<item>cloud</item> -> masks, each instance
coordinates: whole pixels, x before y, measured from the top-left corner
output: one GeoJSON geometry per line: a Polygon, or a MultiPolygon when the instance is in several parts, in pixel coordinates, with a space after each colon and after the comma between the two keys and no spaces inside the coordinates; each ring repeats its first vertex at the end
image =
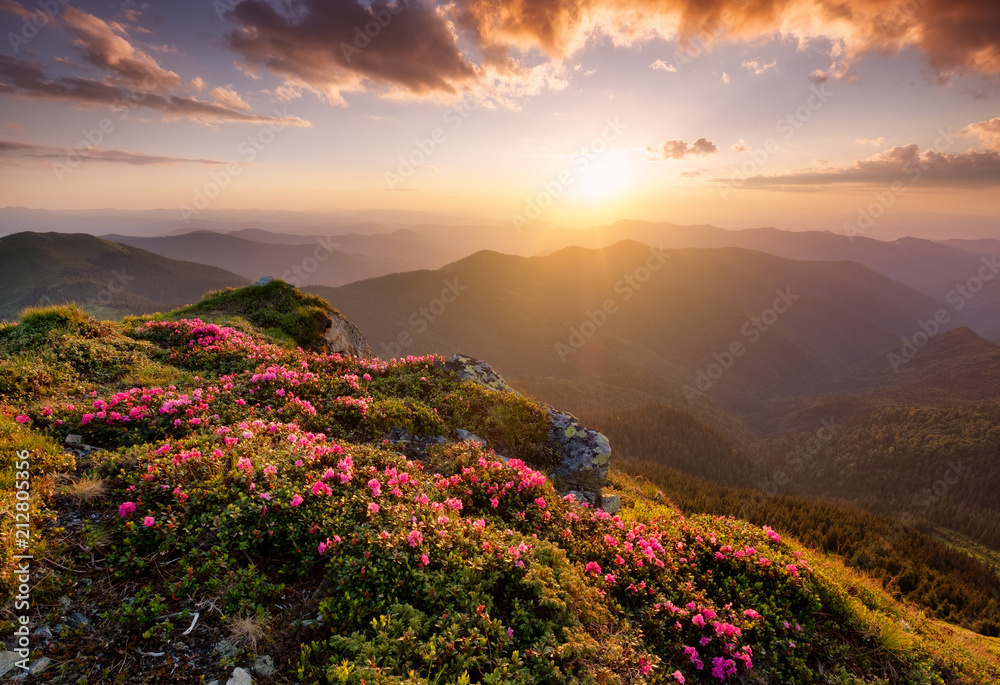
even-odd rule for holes
{"type": "MultiPolygon", "coordinates": [[[[765,0],[735,3],[728,0],[416,0],[286,0],[242,0],[224,15],[237,26],[226,38],[229,47],[241,57],[240,67],[252,75],[267,70],[283,79],[282,86],[311,92],[335,104],[346,104],[344,93],[368,91],[391,97],[453,98],[463,94],[504,92],[533,93],[550,86],[534,79],[533,71],[542,66],[558,70],[567,68],[572,56],[593,40],[610,40],[615,46],[631,46],[655,40],[677,40],[680,52],[695,44],[706,50],[719,41],[759,44],[792,38],[802,47],[812,42],[828,51],[830,67],[814,71],[810,78],[816,82],[849,76],[849,68],[865,53],[892,54],[912,47],[920,51],[942,80],[958,72],[1000,74],[1000,33],[993,29],[1000,20],[1000,5],[993,0],[923,0],[907,3],[878,0],[765,0]]],[[[751,60],[743,66],[757,75],[776,67],[776,63],[751,60]]],[[[656,59],[650,68],[667,71],[676,64],[656,59]]]]}
{"type": "Polygon", "coordinates": [[[983,142],[984,146],[992,150],[1000,150],[1000,116],[989,120],[970,124],[961,131],[964,134],[969,134],[978,136],[983,142]]]}
{"type": "Polygon", "coordinates": [[[19,16],[25,18],[30,18],[35,13],[19,3],[12,0],[0,0],[0,11],[5,11],[19,16]]]}
{"type": "Polygon", "coordinates": [[[13,122],[7,121],[4,123],[8,127],[16,130],[25,131],[28,129],[24,126],[13,122]]]}
{"type": "Polygon", "coordinates": [[[659,161],[664,160],[678,160],[694,156],[704,156],[717,153],[718,149],[714,142],[702,137],[689,144],[680,139],[669,140],[658,148],[650,147],[646,148],[651,160],[659,161]]]}
{"type": "Polygon", "coordinates": [[[205,81],[200,77],[196,77],[190,80],[190,87],[194,90],[199,92],[204,90],[206,86],[205,81]]]}
{"type": "Polygon", "coordinates": [[[825,71],[820,69],[816,69],[809,75],[808,79],[817,85],[820,85],[824,83],[829,79],[829,74],[825,71]]]}
{"type": "Polygon", "coordinates": [[[233,89],[231,85],[217,87],[210,91],[210,95],[218,104],[231,109],[248,111],[252,109],[250,105],[233,89]]]}
{"type": "Polygon", "coordinates": [[[777,67],[776,59],[768,63],[765,64],[757,60],[750,60],[743,63],[742,67],[756,75],[762,74],[768,70],[777,67]]]}
{"type": "Polygon", "coordinates": [[[683,171],[679,172],[679,176],[683,178],[695,178],[700,176],[709,170],[705,169],[698,169],[700,170],[683,171]]]}
{"type": "Polygon", "coordinates": [[[730,148],[737,153],[741,153],[745,152],[750,148],[742,138],[739,141],[731,145],[730,148]]]}
{"type": "MultiPolygon", "coordinates": [[[[378,0],[368,7],[354,0],[292,0],[285,4],[290,11],[283,13],[263,0],[245,0],[225,15],[240,26],[226,37],[230,48],[242,56],[245,67],[252,70],[264,68],[282,77],[287,84],[309,90],[336,104],[344,104],[342,92],[367,90],[369,85],[416,95],[453,95],[482,79],[481,69],[461,53],[454,31],[438,9],[427,3],[402,1],[397,6],[378,0]]],[[[508,73],[519,69],[510,61],[503,66],[508,73]]],[[[504,55],[491,55],[483,57],[504,62],[504,55]]]]}
{"type": "Polygon", "coordinates": [[[730,79],[729,75],[725,72],[723,72],[721,78],[722,83],[726,84],[730,84],[730,79]]]}
{"type": "Polygon", "coordinates": [[[227,163],[219,160],[189,158],[166,156],[119,150],[108,150],[87,146],[75,148],[58,148],[53,146],[5,141],[0,140],[0,159],[12,160],[19,158],[26,158],[42,160],[64,160],[70,152],[76,156],[92,161],[138,165],[160,165],[186,163],[209,165],[222,165],[227,163]]]}
{"type": "Polygon", "coordinates": [[[870,145],[876,147],[881,147],[885,143],[886,139],[884,136],[873,139],[865,138],[859,138],[855,140],[855,142],[864,145],[870,145]]]}
{"type": "Polygon", "coordinates": [[[161,67],[154,58],[134,46],[122,35],[124,28],[118,25],[114,28],[105,21],[69,5],[62,13],[62,18],[71,28],[77,37],[73,44],[83,50],[85,60],[97,67],[114,74],[119,83],[148,90],[164,92],[179,88],[182,84],[180,77],[174,72],[161,67]]]}
{"type": "Polygon", "coordinates": [[[49,78],[45,67],[38,63],[22,61],[0,54],[0,93],[31,99],[59,101],[81,105],[108,107],[120,118],[133,108],[138,107],[160,111],[165,118],[185,118],[208,124],[227,122],[308,126],[310,122],[276,111],[277,116],[267,116],[235,110],[224,106],[180,95],[165,94],[129,88],[104,81],[75,77],[49,78]]]}
{"type": "MultiPolygon", "coordinates": [[[[822,186],[834,184],[875,184],[888,186],[895,182],[909,185],[917,183],[942,187],[1000,186],[1000,153],[994,150],[979,152],[973,150],[957,153],[947,153],[930,150],[921,152],[916,144],[895,147],[847,166],[824,169],[807,168],[772,176],[754,176],[745,180],[747,186],[767,188],[822,186]]],[[[732,179],[713,179],[717,182],[732,184],[732,179]]]]}
{"type": "Polygon", "coordinates": [[[653,70],[661,70],[667,72],[673,73],[677,72],[677,68],[674,66],[665,62],[664,60],[658,59],[649,65],[653,70]]]}

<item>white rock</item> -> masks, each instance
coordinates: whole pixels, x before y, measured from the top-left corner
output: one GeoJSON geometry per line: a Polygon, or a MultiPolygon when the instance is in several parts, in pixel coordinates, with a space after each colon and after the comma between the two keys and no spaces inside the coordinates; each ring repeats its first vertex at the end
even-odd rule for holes
{"type": "Polygon", "coordinates": [[[0,654],[0,677],[5,676],[9,671],[15,667],[15,663],[20,660],[19,656],[14,651],[2,651],[0,654]]]}
{"type": "Polygon", "coordinates": [[[242,668],[237,667],[234,670],[231,678],[227,681],[227,685],[252,685],[253,681],[249,673],[242,668]]]}

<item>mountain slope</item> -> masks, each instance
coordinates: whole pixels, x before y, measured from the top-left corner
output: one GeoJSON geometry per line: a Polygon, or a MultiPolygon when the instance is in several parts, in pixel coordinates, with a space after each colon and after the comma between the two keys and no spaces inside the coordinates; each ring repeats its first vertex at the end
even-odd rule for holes
{"type": "Polygon", "coordinates": [[[144,250],[118,244],[83,234],[30,233],[26,232],[0,238],[0,319],[12,319],[24,307],[74,301],[106,316],[115,316],[162,311],[197,300],[204,291],[245,284],[247,280],[236,274],[205,265],[168,259],[144,250]]]}
{"type": "Polygon", "coordinates": [[[743,349],[721,378],[699,389],[726,408],[748,410],[762,399],[798,394],[897,344],[902,333],[911,333],[915,322],[941,306],[930,298],[854,264],[794,262],[744,250],[673,250],[661,254],[637,243],[624,242],[601,250],[570,248],[546,257],[525,258],[482,252],[438,270],[393,275],[333,289],[312,289],[339,303],[348,317],[360,323],[378,353],[389,356],[438,350],[464,352],[491,360],[511,378],[555,376],[569,378],[619,373],[651,375],[692,387],[736,343],[743,349]]]}

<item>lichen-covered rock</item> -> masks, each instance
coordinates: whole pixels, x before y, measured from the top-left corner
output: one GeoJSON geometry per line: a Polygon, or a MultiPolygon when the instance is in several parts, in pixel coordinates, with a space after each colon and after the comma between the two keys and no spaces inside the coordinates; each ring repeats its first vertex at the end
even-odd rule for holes
{"type": "Polygon", "coordinates": [[[579,422],[573,415],[548,407],[547,412],[552,425],[551,438],[562,456],[561,462],[553,470],[552,475],[566,481],[573,489],[591,491],[599,496],[601,486],[605,483],[610,463],[611,450],[609,441],[603,434],[583,426],[579,422]]]}
{"type": "MultiPolygon", "coordinates": [[[[545,405],[551,427],[550,439],[562,458],[551,472],[564,493],[572,492],[578,500],[594,505],[600,505],[602,487],[606,481],[610,463],[611,449],[608,439],[597,431],[582,426],[574,416],[545,405]]],[[[470,380],[482,386],[498,392],[503,391],[519,394],[487,363],[462,354],[457,354],[445,361],[442,366],[456,373],[461,380],[470,380]]]]}
{"type": "Polygon", "coordinates": [[[516,393],[492,367],[487,363],[462,354],[457,354],[444,361],[443,367],[456,373],[461,380],[469,380],[492,390],[516,393]]]}
{"type": "Polygon", "coordinates": [[[613,515],[619,512],[621,507],[620,496],[616,494],[602,494],[601,497],[600,507],[609,514],[613,515]]]}
{"type": "Polygon", "coordinates": [[[332,310],[326,310],[327,319],[322,336],[317,344],[321,351],[326,353],[348,355],[358,357],[372,357],[374,354],[363,334],[354,324],[338,313],[332,310]]]}
{"type": "Polygon", "coordinates": [[[242,668],[236,667],[233,672],[232,675],[227,682],[227,685],[252,685],[253,681],[249,672],[242,668]]]}

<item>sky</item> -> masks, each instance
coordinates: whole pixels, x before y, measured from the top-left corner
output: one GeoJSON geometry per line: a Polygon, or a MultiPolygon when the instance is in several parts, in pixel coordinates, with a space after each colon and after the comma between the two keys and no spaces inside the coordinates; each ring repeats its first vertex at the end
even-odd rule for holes
{"type": "Polygon", "coordinates": [[[864,232],[880,216],[904,211],[997,215],[1000,180],[1000,3],[991,0],[432,0],[369,3],[346,0],[184,0],[116,3],[0,0],[0,205],[46,209],[167,208],[189,217],[219,209],[342,211],[385,209],[448,213],[491,223],[589,225],[630,218],[739,228],[764,225],[864,232]]]}

